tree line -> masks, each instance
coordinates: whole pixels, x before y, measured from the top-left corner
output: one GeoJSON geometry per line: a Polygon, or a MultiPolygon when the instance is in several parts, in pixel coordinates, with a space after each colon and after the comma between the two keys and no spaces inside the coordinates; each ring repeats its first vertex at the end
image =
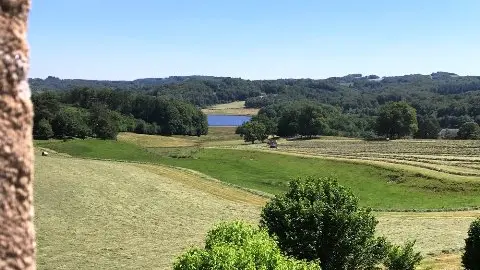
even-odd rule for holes
{"type": "Polygon", "coordinates": [[[201,107],[240,100],[246,101],[246,107],[263,108],[276,104],[282,104],[287,102],[305,100],[335,106],[342,114],[358,118],[373,117],[377,115],[380,107],[388,103],[402,101],[406,102],[416,109],[417,115],[428,123],[434,118],[442,128],[457,129],[466,122],[480,122],[480,76],[459,76],[453,73],[443,72],[437,72],[429,75],[423,75],[417,74],[379,78],[375,75],[352,74],[341,77],[334,77],[320,80],[306,79],[248,80],[238,78],[203,76],[176,76],[165,78],[151,78],[128,81],[63,80],[53,77],[45,79],[31,79],[30,82],[33,92],[39,92],[49,90],[61,92],[84,88],[97,89],[106,89],[116,92],[132,92],[144,94],[150,96],[181,100],[201,107]]]}
{"type": "Polygon", "coordinates": [[[117,91],[109,89],[76,88],[70,91],[59,92],[49,91],[34,93],[32,97],[35,111],[33,135],[38,139],[78,137],[78,138],[95,137],[106,139],[115,139],[118,133],[127,131],[145,134],[202,136],[208,133],[208,124],[206,115],[202,113],[200,109],[184,101],[162,97],[157,97],[130,91],[117,91]]]}
{"type": "MultiPolygon", "coordinates": [[[[305,138],[310,138],[320,135],[359,137],[367,139],[395,139],[412,137],[434,139],[438,138],[441,129],[438,119],[431,115],[417,115],[417,110],[405,101],[387,103],[379,108],[375,116],[366,115],[362,116],[345,114],[335,107],[310,101],[298,101],[273,104],[262,108],[256,116],[252,117],[251,121],[245,123],[237,128],[236,133],[243,137],[246,142],[264,141],[270,135],[278,135],[284,137],[292,137],[299,136],[305,138]]],[[[476,122],[466,121],[460,126],[457,139],[480,139],[480,127],[476,122]]]]}

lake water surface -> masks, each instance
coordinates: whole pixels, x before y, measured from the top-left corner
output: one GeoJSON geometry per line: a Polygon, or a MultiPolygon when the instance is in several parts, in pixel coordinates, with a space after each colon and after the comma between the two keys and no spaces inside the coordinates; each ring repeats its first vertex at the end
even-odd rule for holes
{"type": "Polygon", "coordinates": [[[207,116],[208,120],[208,125],[211,126],[239,126],[246,122],[250,120],[252,118],[249,116],[229,115],[209,115],[207,116]]]}

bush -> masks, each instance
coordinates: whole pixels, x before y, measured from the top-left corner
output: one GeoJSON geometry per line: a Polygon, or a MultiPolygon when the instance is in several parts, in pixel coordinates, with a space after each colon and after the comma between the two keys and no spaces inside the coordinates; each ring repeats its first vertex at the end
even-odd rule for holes
{"type": "Polygon", "coordinates": [[[223,223],[218,226],[207,234],[205,248],[203,249],[195,248],[190,250],[178,258],[174,264],[174,270],[213,269],[231,270],[242,269],[261,269],[268,270],[285,269],[320,270],[318,264],[299,261],[283,256],[275,241],[271,239],[266,231],[253,227],[241,222],[234,222],[230,223],[223,223]]]}
{"type": "Polygon", "coordinates": [[[369,209],[359,208],[357,198],[346,188],[338,184],[336,180],[329,178],[310,178],[293,180],[286,194],[277,196],[266,205],[262,212],[261,224],[265,227],[271,235],[277,238],[281,249],[288,255],[293,256],[298,259],[319,260],[322,268],[327,270],[340,269],[373,269],[384,260],[387,254],[387,244],[384,238],[375,238],[375,228],[377,221],[369,209]]]}
{"type": "Polygon", "coordinates": [[[480,270],[480,217],[478,219],[471,223],[468,233],[468,235],[465,241],[465,252],[462,257],[462,263],[465,269],[470,270],[480,270]]]}
{"type": "Polygon", "coordinates": [[[389,249],[386,260],[384,264],[387,270],[414,270],[416,266],[420,264],[422,257],[420,253],[414,251],[413,247],[415,243],[415,241],[405,243],[404,247],[397,246],[393,246],[389,249]]]}

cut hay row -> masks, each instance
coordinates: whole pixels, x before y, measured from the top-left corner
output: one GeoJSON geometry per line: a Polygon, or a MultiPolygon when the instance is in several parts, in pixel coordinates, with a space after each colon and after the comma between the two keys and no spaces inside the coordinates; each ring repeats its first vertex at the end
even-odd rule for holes
{"type": "MultiPolygon", "coordinates": [[[[414,165],[395,163],[389,163],[384,161],[372,160],[365,160],[353,158],[345,158],[337,156],[314,154],[297,151],[287,151],[284,149],[270,150],[263,147],[251,147],[247,145],[232,147],[220,147],[223,148],[231,148],[239,150],[253,150],[262,152],[266,152],[297,156],[307,158],[319,158],[329,160],[364,164],[397,171],[406,171],[412,173],[421,175],[429,178],[449,181],[464,182],[476,182],[480,181],[480,177],[474,176],[469,176],[446,173],[441,171],[424,168],[414,165]]],[[[214,148],[221,148],[219,147],[211,147],[214,148]]]]}
{"type": "MultiPolygon", "coordinates": [[[[467,168],[436,164],[432,164],[421,162],[402,159],[395,159],[383,158],[355,156],[353,155],[338,154],[334,155],[330,154],[312,154],[320,157],[330,157],[341,158],[351,160],[360,160],[375,161],[387,163],[398,164],[409,165],[420,168],[441,172],[454,175],[465,176],[472,176],[476,177],[480,176],[480,171],[474,168],[467,168]]],[[[307,155],[311,155],[311,152],[297,150],[293,153],[298,153],[307,155]]]]}
{"type": "Polygon", "coordinates": [[[338,155],[336,156],[351,158],[361,158],[359,159],[374,158],[380,160],[384,160],[388,162],[393,160],[394,161],[398,160],[401,161],[406,161],[405,164],[420,163],[420,166],[426,166],[434,168],[437,168],[433,165],[439,166],[439,168],[446,169],[450,168],[454,171],[458,171],[468,173],[474,173],[480,174],[480,163],[473,162],[455,161],[449,161],[429,159],[424,159],[416,157],[411,158],[407,156],[384,155],[378,155],[376,158],[374,154],[370,157],[365,157],[361,155],[338,155]],[[428,166],[431,164],[433,166],[428,166]]]}
{"type": "Polygon", "coordinates": [[[432,155],[408,154],[400,154],[396,153],[396,154],[385,153],[371,152],[367,153],[357,152],[359,153],[354,153],[351,155],[356,155],[363,156],[367,155],[383,156],[397,158],[414,158],[430,160],[439,161],[461,161],[476,162],[480,163],[480,157],[476,156],[454,156],[452,155],[446,156],[436,155],[438,156],[432,155]]]}
{"type": "Polygon", "coordinates": [[[480,142],[476,141],[439,141],[429,142],[413,140],[403,141],[381,142],[347,141],[340,143],[333,143],[326,140],[312,140],[308,141],[290,141],[283,146],[286,148],[294,148],[298,149],[305,148],[325,153],[329,152],[348,153],[374,153],[397,154],[415,154],[441,156],[445,155],[464,156],[470,156],[479,158],[480,148],[480,142]]]}

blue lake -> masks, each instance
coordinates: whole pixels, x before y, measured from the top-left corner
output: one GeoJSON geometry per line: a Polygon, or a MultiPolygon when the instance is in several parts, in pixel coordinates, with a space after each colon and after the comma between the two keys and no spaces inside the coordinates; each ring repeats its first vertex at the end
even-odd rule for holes
{"type": "Polygon", "coordinates": [[[208,120],[208,125],[211,126],[239,126],[246,122],[250,120],[252,118],[249,116],[229,115],[209,115],[207,116],[208,120]]]}

